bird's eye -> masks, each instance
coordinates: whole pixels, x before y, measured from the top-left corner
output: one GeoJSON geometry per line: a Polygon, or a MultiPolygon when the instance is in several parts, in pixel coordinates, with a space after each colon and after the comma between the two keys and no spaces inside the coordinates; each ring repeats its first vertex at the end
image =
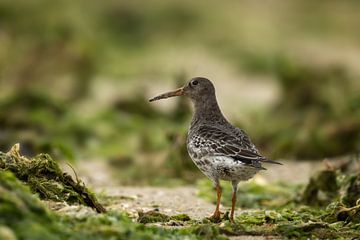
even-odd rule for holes
{"type": "Polygon", "coordinates": [[[198,81],[197,80],[193,80],[195,81],[192,81],[192,85],[198,85],[198,81]]]}

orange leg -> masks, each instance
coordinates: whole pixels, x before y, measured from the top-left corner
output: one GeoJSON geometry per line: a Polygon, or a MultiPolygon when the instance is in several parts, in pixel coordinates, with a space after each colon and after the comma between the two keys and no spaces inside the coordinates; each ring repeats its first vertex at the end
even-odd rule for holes
{"type": "Polygon", "coordinates": [[[220,213],[221,215],[220,209],[220,205],[222,190],[220,185],[219,184],[216,186],[217,198],[217,203],[215,211],[212,217],[213,218],[216,220],[220,220],[220,213]]]}
{"type": "Polygon", "coordinates": [[[232,181],[233,194],[232,197],[232,206],[230,214],[230,221],[233,222],[234,222],[234,214],[236,203],[237,197],[237,193],[238,183],[240,182],[236,181],[232,181]]]}
{"type": "Polygon", "coordinates": [[[230,221],[233,222],[234,222],[234,213],[236,202],[237,194],[236,190],[234,193],[233,191],[232,200],[232,206],[230,216],[230,221]]]}

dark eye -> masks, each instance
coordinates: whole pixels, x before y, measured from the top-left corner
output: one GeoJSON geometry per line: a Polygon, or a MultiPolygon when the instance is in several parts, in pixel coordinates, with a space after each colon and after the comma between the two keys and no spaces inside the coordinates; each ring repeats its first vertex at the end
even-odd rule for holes
{"type": "Polygon", "coordinates": [[[193,80],[195,81],[192,81],[192,85],[198,85],[198,81],[197,80],[193,80]]]}

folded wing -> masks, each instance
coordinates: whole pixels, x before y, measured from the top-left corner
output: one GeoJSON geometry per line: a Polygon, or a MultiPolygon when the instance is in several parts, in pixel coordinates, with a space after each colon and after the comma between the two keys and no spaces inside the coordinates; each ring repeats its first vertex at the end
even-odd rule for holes
{"type": "Polygon", "coordinates": [[[199,142],[205,143],[211,149],[211,153],[216,156],[227,156],[232,158],[236,161],[246,165],[261,169],[266,169],[261,166],[262,163],[282,164],[277,162],[270,160],[261,155],[245,132],[242,130],[237,128],[231,129],[229,131],[211,126],[204,125],[199,128],[197,137],[199,142]]]}

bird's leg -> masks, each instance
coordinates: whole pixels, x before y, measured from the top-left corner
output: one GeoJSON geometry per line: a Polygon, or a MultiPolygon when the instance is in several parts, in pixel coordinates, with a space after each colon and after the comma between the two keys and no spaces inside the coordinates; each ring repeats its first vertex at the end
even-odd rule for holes
{"type": "Polygon", "coordinates": [[[217,203],[215,211],[212,217],[213,218],[215,219],[213,220],[220,220],[220,216],[221,214],[220,209],[220,205],[222,190],[220,184],[218,184],[216,185],[217,199],[217,203]]]}
{"type": "Polygon", "coordinates": [[[237,192],[238,182],[234,181],[232,183],[233,192],[232,197],[232,206],[230,214],[230,221],[233,222],[234,222],[234,213],[236,204],[237,196],[237,192]]]}
{"type": "Polygon", "coordinates": [[[233,192],[232,197],[232,206],[230,216],[230,221],[233,222],[234,222],[234,213],[236,202],[236,192],[233,192]]]}

